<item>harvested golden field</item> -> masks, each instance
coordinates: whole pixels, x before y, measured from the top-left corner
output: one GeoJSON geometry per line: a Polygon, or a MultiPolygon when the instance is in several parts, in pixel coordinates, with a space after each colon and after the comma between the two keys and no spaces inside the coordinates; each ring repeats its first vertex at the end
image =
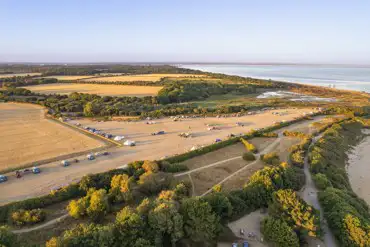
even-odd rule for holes
{"type": "Polygon", "coordinates": [[[65,80],[77,80],[86,79],[94,77],[94,75],[63,75],[61,76],[52,76],[42,77],[45,78],[54,78],[62,81],[65,80]]]}
{"type": "Polygon", "coordinates": [[[56,123],[51,120],[45,118],[44,114],[44,110],[41,106],[27,104],[5,103],[0,103],[0,170],[10,169],[29,164],[36,161],[50,159],[59,156],[88,150],[102,146],[104,146],[104,143],[86,136],[74,130],[56,123]]]}
{"type": "Polygon", "coordinates": [[[179,78],[184,77],[182,78],[197,77],[206,77],[206,75],[190,74],[142,74],[140,75],[130,75],[114,76],[102,77],[86,79],[83,81],[88,81],[109,82],[127,82],[140,81],[144,81],[153,82],[158,81],[162,78],[167,77],[175,78],[179,78]]]}
{"type": "Polygon", "coordinates": [[[91,94],[96,94],[102,96],[135,96],[139,97],[150,96],[156,95],[162,87],[158,86],[142,86],[120,85],[112,85],[90,84],[66,83],[55,83],[51,84],[46,84],[23,87],[36,93],[49,94],[62,94],[66,95],[75,92],[91,94]]]}
{"type": "Polygon", "coordinates": [[[0,78],[7,78],[17,76],[37,76],[42,74],[40,73],[16,73],[12,74],[0,74],[0,78]]]}

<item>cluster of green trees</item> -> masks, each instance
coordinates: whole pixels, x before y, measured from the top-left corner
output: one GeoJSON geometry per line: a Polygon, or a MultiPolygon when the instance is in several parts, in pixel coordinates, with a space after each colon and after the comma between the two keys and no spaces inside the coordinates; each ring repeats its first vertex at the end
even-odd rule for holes
{"type": "Polygon", "coordinates": [[[196,70],[181,68],[169,65],[155,65],[157,64],[149,65],[143,65],[139,64],[135,65],[125,64],[107,64],[85,65],[34,65],[12,64],[2,64],[0,67],[0,73],[8,74],[9,73],[42,73],[42,76],[59,75],[98,75],[101,73],[112,73],[135,74],[167,73],[172,74],[176,73],[187,74],[203,74],[203,72],[196,70]]]}
{"type": "Polygon", "coordinates": [[[321,236],[321,232],[319,212],[314,208],[310,206],[302,199],[297,195],[295,191],[288,189],[286,190],[279,190],[273,194],[273,201],[269,207],[269,215],[275,217],[282,219],[287,222],[290,227],[297,233],[300,239],[303,239],[304,236],[319,237],[321,236]]]}
{"type": "Polygon", "coordinates": [[[38,223],[44,221],[46,217],[46,214],[44,210],[42,209],[36,209],[28,210],[20,209],[20,210],[13,212],[11,216],[12,223],[18,226],[27,225],[25,224],[30,224],[30,225],[38,223]]]}
{"type": "Polygon", "coordinates": [[[261,159],[265,164],[270,165],[278,165],[280,164],[280,160],[279,155],[275,152],[269,152],[271,153],[263,154],[261,155],[261,159]]]}
{"type": "MultiPolygon", "coordinates": [[[[205,95],[198,95],[197,91],[189,90],[178,95],[162,93],[158,96],[134,97],[122,97],[102,96],[88,94],[74,93],[68,95],[46,95],[34,93],[28,90],[19,88],[10,88],[0,92],[0,100],[5,101],[14,101],[31,103],[43,105],[48,108],[56,115],[65,114],[94,117],[95,116],[125,116],[158,117],[183,114],[224,114],[250,110],[251,108],[247,106],[232,106],[215,108],[201,107],[194,104],[178,104],[170,102],[179,102],[183,100],[191,100],[205,95]]],[[[190,85],[199,85],[197,84],[187,84],[190,85]]]]}
{"type": "Polygon", "coordinates": [[[4,88],[5,87],[18,87],[36,85],[45,84],[58,83],[58,80],[55,78],[36,78],[28,76],[24,77],[19,76],[15,77],[7,78],[0,79],[0,81],[2,80],[4,88]]]}
{"type": "Polygon", "coordinates": [[[288,224],[287,222],[279,218],[276,218],[268,216],[263,219],[261,223],[261,232],[265,238],[265,240],[269,242],[274,243],[274,246],[279,247],[299,247],[300,245],[299,239],[297,235],[294,231],[288,224]]]}
{"type": "Polygon", "coordinates": [[[0,226],[0,246],[3,247],[18,247],[19,245],[19,243],[17,239],[17,236],[13,233],[10,230],[7,226],[0,226]]]}
{"type": "Polygon", "coordinates": [[[324,211],[324,215],[331,229],[341,246],[370,246],[370,215],[368,205],[352,191],[345,168],[345,163],[347,159],[346,152],[362,138],[361,130],[363,126],[361,122],[354,119],[345,120],[328,128],[323,134],[322,138],[314,145],[309,154],[310,167],[316,187],[321,190],[318,195],[320,203],[324,211]]]}
{"type": "Polygon", "coordinates": [[[193,100],[198,100],[205,99],[212,95],[220,95],[230,93],[230,92],[246,94],[255,93],[256,91],[256,86],[252,86],[243,84],[227,84],[207,82],[200,82],[198,81],[194,83],[187,80],[182,81],[178,81],[171,83],[165,85],[158,93],[159,102],[166,104],[169,103],[178,103],[185,102],[193,100]]]}

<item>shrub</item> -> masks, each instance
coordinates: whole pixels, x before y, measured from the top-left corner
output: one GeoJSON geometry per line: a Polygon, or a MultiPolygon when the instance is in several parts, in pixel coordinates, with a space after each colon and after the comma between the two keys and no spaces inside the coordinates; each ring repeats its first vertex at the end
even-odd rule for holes
{"type": "Polygon", "coordinates": [[[160,163],[161,170],[165,172],[171,173],[175,173],[185,171],[189,170],[188,169],[187,165],[175,163],[172,164],[168,162],[164,161],[160,163]]]}
{"type": "Polygon", "coordinates": [[[332,185],[330,181],[326,176],[325,174],[320,173],[313,175],[313,179],[317,188],[320,190],[324,190],[329,187],[332,187],[332,185]]]}
{"type": "Polygon", "coordinates": [[[78,200],[72,200],[67,207],[70,215],[76,219],[81,218],[87,215],[93,220],[97,221],[101,220],[104,215],[110,210],[110,206],[107,193],[105,189],[95,190],[91,189],[86,196],[78,200]]]}
{"type": "Polygon", "coordinates": [[[26,210],[22,210],[22,209],[12,213],[11,217],[13,222],[13,224],[20,226],[28,224],[35,224],[44,221],[46,217],[46,214],[44,210],[40,209],[26,210]]]}
{"type": "Polygon", "coordinates": [[[255,155],[251,152],[245,152],[243,155],[243,159],[247,161],[252,161],[256,160],[256,159],[255,155]]]}
{"type": "Polygon", "coordinates": [[[0,246],[3,247],[16,247],[20,246],[18,245],[16,235],[10,231],[8,227],[4,226],[0,226],[0,246]]]}
{"type": "Polygon", "coordinates": [[[305,236],[317,237],[321,235],[319,212],[317,210],[310,206],[302,199],[291,189],[284,190],[279,190],[273,193],[273,203],[269,207],[269,214],[274,217],[280,218],[287,222],[288,225],[297,231],[300,235],[305,236]]]}
{"type": "Polygon", "coordinates": [[[267,241],[271,242],[277,247],[299,247],[299,240],[297,235],[293,230],[285,221],[271,217],[267,217],[262,220],[261,225],[261,232],[267,241]]]}
{"type": "Polygon", "coordinates": [[[145,160],[142,166],[142,167],[145,171],[146,172],[153,172],[155,173],[159,171],[159,165],[154,161],[145,160]]]}
{"type": "Polygon", "coordinates": [[[246,147],[247,151],[249,151],[253,153],[257,153],[258,151],[256,147],[251,143],[250,143],[245,139],[244,138],[240,138],[240,140],[244,145],[246,147]]]}
{"type": "Polygon", "coordinates": [[[304,158],[305,152],[302,150],[296,150],[298,151],[294,151],[289,154],[289,161],[291,164],[300,168],[303,168],[304,166],[304,158]]]}
{"type": "Polygon", "coordinates": [[[275,165],[275,166],[280,164],[280,160],[279,156],[276,152],[272,152],[270,153],[269,153],[261,155],[261,160],[268,165],[275,165]]]}

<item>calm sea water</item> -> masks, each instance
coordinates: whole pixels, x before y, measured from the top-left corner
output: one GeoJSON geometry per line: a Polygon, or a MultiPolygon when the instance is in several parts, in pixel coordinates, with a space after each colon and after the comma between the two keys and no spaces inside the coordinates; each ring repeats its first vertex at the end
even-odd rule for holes
{"type": "Polygon", "coordinates": [[[204,71],[235,75],[246,77],[251,77],[265,79],[269,79],[290,82],[309,84],[324,86],[333,86],[340,89],[347,89],[370,92],[370,67],[349,67],[339,66],[335,67],[331,66],[285,65],[183,65],[182,67],[201,70],[204,71]]]}

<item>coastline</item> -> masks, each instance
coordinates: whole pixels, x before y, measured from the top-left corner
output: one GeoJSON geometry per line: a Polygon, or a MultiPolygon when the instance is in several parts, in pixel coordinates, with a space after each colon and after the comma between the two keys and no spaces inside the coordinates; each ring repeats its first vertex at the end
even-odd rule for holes
{"type": "Polygon", "coordinates": [[[357,194],[361,198],[365,200],[368,205],[370,205],[370,193],[368,189],[370,186],[370,167],[368,163],[370,159],[370,153],[368,152],[370,145],[370,130],[368,129],[362,130],[366,136],[364,138],[358,145],[354,146],[352,150],[348,154],[348,160],[346,165],[346,169],[353,192],[357,194]]]}

